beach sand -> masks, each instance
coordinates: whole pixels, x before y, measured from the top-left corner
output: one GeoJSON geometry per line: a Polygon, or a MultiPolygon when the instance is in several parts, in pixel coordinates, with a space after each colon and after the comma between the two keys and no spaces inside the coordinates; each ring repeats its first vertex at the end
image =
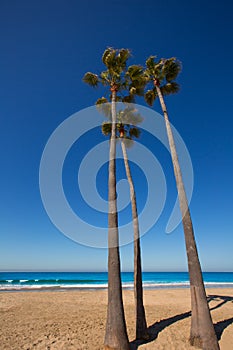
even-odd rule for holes
{"type": "MultiPolygon", "coordinates": [[[[105,331],[105,325],[107,305],[107,290],[90,291],[78,290],[72,291],[8,292],[0,293],[0,350],[38,349],[63,350],[93,350],[102,349],[105,331]]],[[[127,290],[123,292],[127,327],[132,349],[183,350],[195,349],[188,343],[190,324],[190,300],[189,289],[164,289],[162,290],[144,290],[144,300],[148,324],[152,340],[146,344],[139,344],[134,341],[134,302],[133,291],[127,290]]],[[[212,315],[219,337],[221,350],[233,350],[233,289],[221,289],[207,289],[207,295],[211,298],[210,305],[212,315]]]]}

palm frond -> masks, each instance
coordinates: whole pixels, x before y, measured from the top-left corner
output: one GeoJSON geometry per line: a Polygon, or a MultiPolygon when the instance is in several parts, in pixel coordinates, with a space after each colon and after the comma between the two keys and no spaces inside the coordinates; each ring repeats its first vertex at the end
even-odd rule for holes
{"type": "Polygon", "coordinates": [[[99,112],[103,114],[105,114],[103,115],[109,119],[111,119],[111,105],[105,97],[101,97],[103,98],[99,98],[96,102],[96,105],[99,112]]]}
{"type": "Polygon", "coordinates": [[[99,81],[98,75],[95,74],[90,72],[88,72],[84,75],[83,80],[84,82],[93,87],[96,87],[98,85],[99,81]]]}
{"type": "Polygon", "coordinates": [[[111,134],[112,127],[112,123],[108,122],[104,122],[102,125],[102,131],[103,135],[107,136],[111,134]]]}
{"type": "Polygon", "coordinates": [[[160,88],[162,94],[164,95],[168,95],[176,93],[180,90],[180,88],[179,84],[175,82],[170,82],[172,83],[168,83],[164,85],[160,88]]]}
{"type": "Polygon", "coordinates": [[[131,125],[135,126],[143,121],[143,119],[140,113],[137,112],[137,109],[135,109],[134,105],[131,104],[124,109],[119,111],[118,114],[118,119],[129,129],[131,125]]]}
{"type": "Polygon", "coordinates": [[[143,120],[143,118],[140,113],[136,113],[136,111],[133,115],[132,125],[133,123],[133,125],[137,125],[141,123],[143,120]]]}
{"type": "Polygon", "coordinates": [[[139,65],[133,65],[129,66],[126,74],[131,78],[131,80],[137,79],[139,77],[137,76],[142,76],[143,74],[143,67],[139,65]]]}
{"type": "Polygon", "coordinates": [[[171,81],[176,79],[179,74],[181,70],[181,63],[174,58],[171,59],[167,61],[169,62],[166,64],[165,65],[165,77],[167,81],[167,82],[171,82],[171,81]]]}
{"type": "Polygon", "coordinates": [[[132,94],[141,95],[145,94],[144,93],[144,88],[147,82],[147,80],[144,73],[143,67],[139,65],[133,65],[129,67],[126,73],[126,77],[127,75],[129,79],[129,88],[133,90],[129,92],[132,94]]]}
{"type": "Polygon", "coordinates": [[[134,145],[134,141],[129,137],[124,137],[122,141],[123,141],[126,147],[126,148],[130,148],[134,145]]]}
{"type": "Polygon", "coordinates": [[[131,95],[135,95],[137,90],[136,88],[132,86],[129,91],[131,95]]]}
{"type": "Polygon", "coordinates": [[[126,123],[125,118],[126,113],[125,110],[119,110],[117,113],[117,119],[121,124],[125,124],[126,123]]]}
{"type": "Polygon", "coordinates": [[[117,67],[116,54],[116,50],[114,49],[112,49],[110,50],[108,55],[106,55],[104,64],[106,65],[109,70],[114,70],[115,67],[117,67]]]}
{"type": "Polygon", "coordinates": [[[176,79],[181,70],[181,63],[174,57],[167,59],[162,58],[155,62],[155,56],[151,56],[147,59],[146,63],[146,67],[147,67],[144,72],[145,79],[148,81],[156,79],[158,81],[159,81],[160,85],[162,85],[163,81],[166,80],[166,82],[171,82],[176,79]]]}
{"type": "Polygon", "coordinates": [[[156,94],[154,90],[148,90],[145,94],[144,96],[145,100],[148,105],[152,106],[155,100],[157,95],[156,94]]]}
{"type": "Polygon", "coordinates": [[[112,50],[114,48],[109,47],[106,49],[105,50],[102,56],[102,61],[105,65],[105,60],[106,58],[112,50]]]}
{"type": "Polygon", "coordinates": [[[155,58],[158,56],[150,56],[146,61],[146,66],[148,70],[153,70],[155,65],[155,58]]]}
{"type": "Polygon", "coordinates": [[[150,70],[149,69],[145,69],[144,72],[144,78],[147,83],[151,80],[152,80],[152,75],[150,70]]]}
{"type": "Polygon", "coordinates": [[[126,69],[126,67],[127,61],[130,56],[130,51],[127,49],[118,49],[108,48],[105,52],[103,56],[103,61],[106,66],[107,66],[108,70],[114,81],[120,80],[121,73],[126,69]]]}
{"type": "Polygon", "coordinates": [[[136,89],[136,93],[134,93],[138,96],[144,96],[144,86],[142,87],[137,87],[136,89]]]}
{"type": "Polygon", "coordinates": [[[140,129],[139,129],[136,127],[132,127],[131,129],[130,127],[129,134],[131,138],[139,138],[141,133],[140,129]]]}
{"type": "Polygon", "coordinates": [[[147,67],[144,72],[145,79],[148,81],[156,79],[156,81],[157,79],[160,83],[164,78],[162,70],[163,63],[163,59],[160,59],[160,60],[156,62],[155,60],[156,56],[151,56],[147,59],[146,63],[146,67],[147,67]]]}
{"type": "Polygon", "coordinates": [[[104,51],[104,52],[102,56],[102,61],[107,67],[107,62],[113,51],[115,52],[115,50],[113,48],[109,47],[104,51]]]}
{"type": "Polygon", "coordinates": [[[118,55],[116,57],[117,64],[124,70],[126,67],[127,60],[128,60],[131,54],[129,49],[126,49],[122,48],[124,49],[116,50],[118,51],[118,55]]]}
{"type": "Polygon", "coordinates": [[[124,96],[122,99],[122,102],[125,103],[131,103],[135,102],[135,98],[133,94],[129,94],[131,95],[124,96]]]}
{"type": "MultiPolygon", "coordinates": [[[[137,88],[139,93],[140,90],[144,90],[145,87],[148,82],[148,81],[143,73],[143,76],[139,76],[136,78],[135,78],[128,83],[129,89],[132,87],[136,88],[136,90],[137,88]]],[[[136,93],[137,95],[137,92],[136,93]]]]}
{"type": "Polygon", "coordinates": [[[104,97],[99,98],[96,102],[96,105],[100,105],[108,103],[108,100],[104,97]]]}
{"type": "Polygon", "coordinates": [[[124,48],[119,50],[119,54],[121,58],[122,61],[126,62],[129,58],[131,55],[131,53],[129,49],[126,49],[124,48]]]}
{"type": "Polygon", "coordinates": [[[106,71],[101,72],[100,77],[102,81],[102,82],[105,86],[105,82],[106,84],[110,84],[110,82],[109,71],[108,70],[106,71]]]}

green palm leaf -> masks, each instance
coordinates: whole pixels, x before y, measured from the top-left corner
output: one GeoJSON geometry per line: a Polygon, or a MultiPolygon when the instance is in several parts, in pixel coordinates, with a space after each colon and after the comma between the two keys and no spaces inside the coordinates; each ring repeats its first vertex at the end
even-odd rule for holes
{"type": "Polygon", "coordinates": [[[144,72],[145,79],[148,81],[156,79],[160,82],[162,81],[164,77],[163,73],[161,69],[163,64],[163,60],[158,60],[160,61],[156,62],[155,61],[156,56],[151,56],[147,59],[146,63],[146,67],[147,67],[144,72]]]}
{"type": "Polygon", "coordinates": [[[143,118],[140,113],[135,113],[133,114],[132,123],[133,125],[137,125],[141,123],[143,120],[143,118]]]}
{"type": "Polygon", "coordinates": [[[105,65],[106,65],[108,69],[114,66],[116,66],[116,57],[115,59],[116,54],[116,50],[112,48],[107,48],[104,52],[103,57],[102,55],[102,60],[105,65]]]}
{"type": "Polygon", "coordinates": [[[147,83],[151,80],[152,80],[152,75],[150,70],[149,69],[145,69],[144,72],[144,78],[147,83]]]}
{"type": "Polygon", "coordinates": [[[88,72],[84,75],[83,80],[84,82],[93,87],[96,87],[97,86],[99,82],[98,75],[95,74],[90,72],[88,72]]]}
{"type": "Polygon", "coordinates": [[[152,106],[155,100],[157,95],[156,94],[154,90],[149,90],[145,93],[144,97],[147,104],[148,102],[148,105],[152,106]]]}
{"type": "Polygon", "coordinates": [[[131,87],[129,91],[131,95],[135,95],[137,90],[135,87],[131,87]]]}
{"type": "Polygon", "coordinates": [[[113,48],[109,47],[104,51],[104,52],[102,56],[102,61],[106,66],[106,57],[112,52],[113,48]]]}
{"type": "Polygon", "coordinates": [[[119,52],[117,56],[116,55],[116,60],[117,64],[121,67],[121,69],[125,70],[127,61],[129,59],[130,55],[131,55],[130,50],[126,49],[121,49],[117,52],[119,52]]]}
{"type": "Polygon", "coordinates": [[[102,84],[105,85],[109,85],[111,83],[109,73],[109,71],[104,71],[102,72],[101,72],[100,76],[102,84]]]}
{"type": "Polygon", "coordinates": [[[181,70],[181,63],[174,58],[169,62],[166,68],[166,72],[165,77],[167,82],[171,82],[171,81],[176,79],[179,74],[181,70]]]}
{"type": "Polygon", "coordinates": [[[96,102],[96,105],[105,104],[103,103],[108,103],[108,100],[104,97],[99,98],[96,102]]]}
{"type": "Polygon", "coordinates": [[[141,131],[136,127],[132,127],[131,129],[130,127],[129,134],[131,138],[139,138],[141,133],[141,131]]]}
{"type": "Polygon", "coordinates": [[[104,97],[100,98],[96,101],[97,110],[98,109],[100,113],[104,114],[108,119],[111,119],[111,103],[109,103],[107,99],[104,97]]]}
{"type": "Polygon", "coordinates": [[[125,103],[133,103],[135,100],[135,98],[133,94],[129,94],[131,95],[124,96],[122,99],[122,102],[125,103]]]}
{"type": "Polygon", "coordinates": [[[103,135],[108,136],[111,134],[112,127],[112,123],[108,122],[104,122],[102,125],[102,131],[103,135]]]}
{"type": "Polygon", "coordinates": [[[178,83],[174,82],[170,82],[172,83],[168,83],[162,86],[160,89],[163,95],[168,95],[173,94],[179,92],[180,87],[178,83]]]}
{"type": "Polygon", "coordinates": [[[143,121],[143,119],[140,113],[137,113],[137,111],[133,105],[131,104],[123,110],[119,111],[118,114],[118,119],[122,122],[120,123],[124,124],[129,130],[132,124],[135,128],[135,126],[143,121]]]}
{"type": "Polygon", "coordinates": [[[126,74],[132,79],[130,80],[135,80],[133,79],[138,78],[138,76],[142,76],[143,74],[143,67],[139,65],[132,65],[130,66],[129,66],[126,74]]]}
{"type": "Polygon", "coordinates": [[[135,94],[139,96],[144,96],[144,86],[142,87],[137,87],[136,89],[136,93],[135,94]]]}
{"type": "Polygon", "coordinates": [[[150,56],[146,61],[146,66],[148,70],[153,70],[155,65],[155,58],[158,56],[150,56]]]}
{"type": "Polygon", "coordinates": [[[139,65],[133,65],[129,67],[126,73],[126,77],[127,75],[129,79],[128,85],[129,83],[130,94],[133,94],[143,96],[144,92],[144,88],[145,86],[147,81],[145,76],[144,74],[143,67],[139,65]]]}

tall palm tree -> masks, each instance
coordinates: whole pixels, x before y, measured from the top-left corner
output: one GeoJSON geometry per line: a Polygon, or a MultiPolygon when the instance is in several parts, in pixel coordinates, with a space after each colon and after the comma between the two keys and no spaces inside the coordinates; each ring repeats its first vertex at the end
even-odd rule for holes
{"type": "Polygon", "coordinates": [[[168,114],[163,95],[167,95],[178,92],[179,86],[175,81],[181,69],[181,64],[173,57],[169,59],[161,59],[156,62],[154,56],[150,56],[146,62],[146,66],[145,75],[148,81],[152,83],[152,88],[147,91],[145,95],[145,99],[148,104],[152,106],[157,96],[159,99],[164,116],[167,133],[171,154],[180,205],[183,226],[185,238],[188,264],[190,280],[191,300],[191,307],[192,311],[191,322],[190,341],[191,345],[197,346],[206,350],[218,350],[219,346],[215,332],[206,296],[198,253],[195,240],[193,227],[184,185],[173,135],[168,116],[168,114]]]}
{"type": "MultiPolygon", "coordinates": [[[[142,273],[141,258],[140,238],[138,216],[137,210],[136,195],[134,185],[128,160],[127,148],[133,146],[133,138],[139,138],[140,134],[140,130],[135,126],[142,121],[140,114],[136,113],[134,106],[129,106],[124,110],[117,113],[117,137],[120,139],[124,162],[125,168],[130,190],[131,205],[133,222],[134,236],[134,291],[135,303],[136,325],[136,339],[141,339],[148,340],[149,338],[143,300],[142,273]]],[[[107,136],[111,134],[111,122],[105,122],[102,126],[102,133],[107,136]]],[[[107,112],[107,105],[105,109],[107,112]]]]}
{"type": "Polygon", "coordinates": [[[127,49],[119,49],[108,48],[103,52],[102,61],[107,69],[98,75],[90,72],[86,73],[83,78],[84,82],[94,87],[98,86],[100,83],[105,86],[110,88],[111,111],[112,119],[109,156],[109,170],[108,187],[109,191],[108,198],[109,202],[108,225],[108,300],[106,328],[104,345],[104,349],[114,349],[129,350],[129,344],[125,320],[122,296],[122,287],[120,269],[119,242],[118,223],[116,196],[116,166],[115,162],[116,150],[116,102],[118,99],[117,93],[121,93],[126,90],[130,89],[130,94],[124,99],[129,101],[133,99],[133,95],[140,92],[136,86],[137,83],[129,67],[127,71],[127,61],[130,56],[130,51],[127,49]]]}

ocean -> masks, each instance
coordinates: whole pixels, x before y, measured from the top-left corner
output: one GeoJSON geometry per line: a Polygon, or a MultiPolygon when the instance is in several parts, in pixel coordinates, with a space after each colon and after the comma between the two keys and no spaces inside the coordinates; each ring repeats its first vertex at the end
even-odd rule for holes
{"type": "MultiPolygon", "coordinates": [[[[81,289],[107,289],[108,275],[106,272],[0,272],[0,291],[43,290],[58,290],[81,289]]],[[[143,272],[143,285],[145,289],[168,288],[187,288],[189,284],[188,272],[143,272]]],[[[233,287],[233,272],[204,272],[203,276],[206,287],[233,287]]],[[[133,289],[133,272],[122,272],[122,282],[123,288],[129,289],[133,289]]]]}

